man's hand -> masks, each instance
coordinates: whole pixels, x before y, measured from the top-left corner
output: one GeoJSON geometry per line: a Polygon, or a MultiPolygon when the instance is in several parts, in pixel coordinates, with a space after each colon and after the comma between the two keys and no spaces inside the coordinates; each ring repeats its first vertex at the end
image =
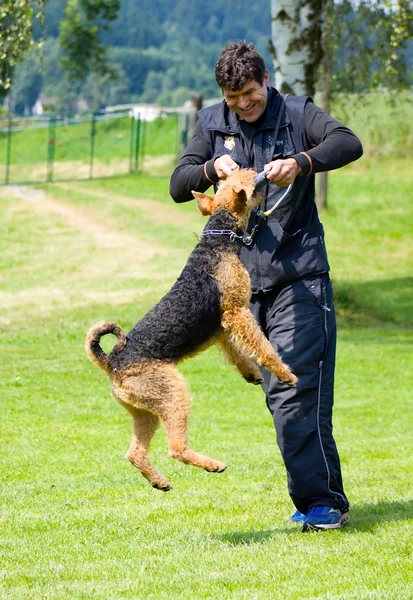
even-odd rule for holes
{"type": "Polygon", "coordinates": [[[239,167],[233,160],[230,155],[224,155],[214,160],[214,167],[216,172],[219,179],[225,179],[230,176],[233,172],[239,168],[239,167]]]}
{"type": "Polygon", "coordinates": [[[266,177],[280,187],[286,187],[291,184],[300,173],[300,168],[296,160],[292,158],[286,159],[279,159],[271,162],[265,165],[264,170],[266,177]]]}

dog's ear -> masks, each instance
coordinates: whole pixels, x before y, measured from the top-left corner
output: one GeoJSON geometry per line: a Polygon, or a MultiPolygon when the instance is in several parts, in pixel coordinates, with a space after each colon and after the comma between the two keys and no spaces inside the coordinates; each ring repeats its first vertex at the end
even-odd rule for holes
{"type": "Polygon", "coordinates": [[[244,211],[247,204],[247,195],[245,189],[241,185],[237,185],[233,187],[232,194],[232,208],[233,212],[240,213],[244,211]]]}
{"type": "Polygon", "coordinates": [[[214,197],[209,196],[205,194],[196,191],[192,191],[192,196],[196,199],[198,208],[201,214],[205,216],[213,214],[212,213],[214,197]]]}

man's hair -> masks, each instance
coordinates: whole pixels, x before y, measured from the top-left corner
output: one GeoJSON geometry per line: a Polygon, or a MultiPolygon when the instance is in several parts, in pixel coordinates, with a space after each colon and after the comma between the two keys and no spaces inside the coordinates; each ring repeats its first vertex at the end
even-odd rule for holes
{"type": "Polygon", "coordinates": [[[217,84],[223,90],[237,91],[243,88],[248,82],[253,80],[262,85],[264,80],[264,76],[266,69],[264,61],[260,54],[254,48],[254,43],[248,44],[244,41],[229,43],[223,50],[215,66],[215,76],[217,84]]]}

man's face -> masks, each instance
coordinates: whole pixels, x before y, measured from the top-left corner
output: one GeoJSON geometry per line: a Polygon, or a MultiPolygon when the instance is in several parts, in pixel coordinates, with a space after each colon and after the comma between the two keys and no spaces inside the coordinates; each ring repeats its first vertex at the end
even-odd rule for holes
{"type": "Polygon", "coordinates": [[[266,107],[268,94],[267,86],[269,81],[268,71],[265,71],[264,80],[261,86],[257,81],[253,80],[247,83],[244,87],[237,91],[227,90],[223,91],[225,100],[229,108],[238,115],[240,119],[252,123],[258,120],[264,112],[266,107]]]}

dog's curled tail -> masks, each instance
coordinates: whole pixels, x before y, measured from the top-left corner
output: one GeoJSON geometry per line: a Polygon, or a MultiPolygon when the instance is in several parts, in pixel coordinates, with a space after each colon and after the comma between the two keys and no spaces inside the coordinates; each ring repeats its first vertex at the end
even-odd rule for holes
{"type": "Polygon", "coordinates": [[[109,358],[100,345],[100,341],[101,337],[107,334],[114,334],[117,338],[117,342],[112,351],[118,351],[122,350],[126,343],[126,338],[124,332],[120,326],[112,322],[101,321],[91,327],[87,334],[85,348],[90,360],[101,368],[107,371],[111,371],[111,366],[109,358]]]}

